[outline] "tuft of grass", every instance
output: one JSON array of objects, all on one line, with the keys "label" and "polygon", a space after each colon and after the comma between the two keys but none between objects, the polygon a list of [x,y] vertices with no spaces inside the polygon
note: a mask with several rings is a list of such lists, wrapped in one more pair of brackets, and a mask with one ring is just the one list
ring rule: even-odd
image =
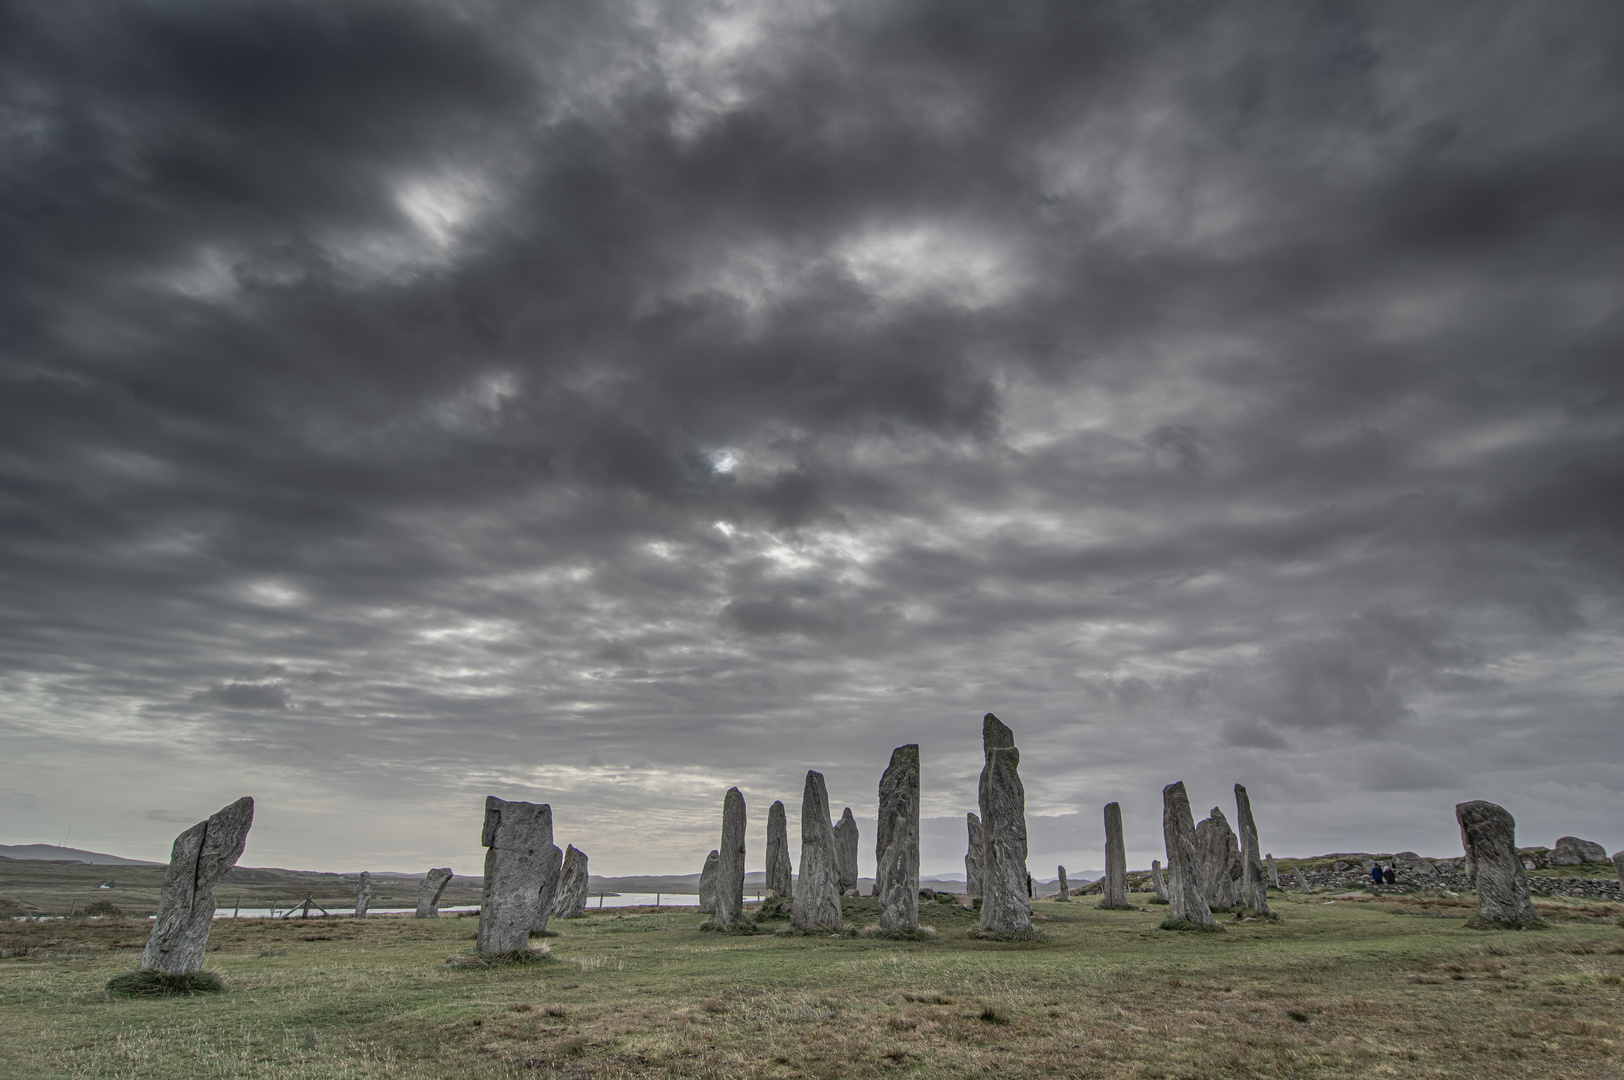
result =
[{"label": "tuft of grass", "polygon": [[887,930],[874,926],[862,929],[862,936],[873,939],[907,941],[933,941],[938,939],[934,927],[924,926]]},{"label": "tuft of grass", "polygon": [[1048,940],[1048,936],[1044,931],[1034,928],[1022,931],[1000,932],[983,930],[979,928],[975,928],[968,931],[968,936],[973,939],[986,941],[1009,942],[1036,942]]},{"label": "tuft of grass", "polygon": [[718,925],[714,919],[707,920],[698,926],[700,930],[719,933],[743,935],[752,935],[764,932],[756,925],[754,920],[747,917],[742,917],[731,925],[725,926]]},{"label": "tuft of grass", "polygon": [[987,1004],[982,1009],[978,1018],[990,1024],[1004,1025],[1010,1023],[1010,1014],[1006,1007],[991,1004]]},{"label": "tuft of grass", "polygon": [[566,1018],[568,1014],[564,1007],[555,1004],[546,1006],[543,1011],[546,1016],[557,1018]]},{"label": "tuft of grass", "polygon": [[115,976],[108,981],[105,988],[109,993],[125,996],[188,996],[197,994],[221,992],[224,988],[219,974],[207,971],[178,975],[147,969],[139,969]]},{"label": "tuft of grass", "polygon": [[1224,928],[1216,923],[1210,924],[1200,924],[1184,919],[1176,919],[1170,916],[1163,919],[1159,926],[1161,930],[1200,932],[1223,932]]},{"label": "tuft of grass", "polygon": [[1310,1018],[1307,1013],[1297,1010],[1288,1010],[1286,1014],[1293,1021],[1299,1023],[1308,1023]]},{"label": "tuft of grass", "polygon": [[940,1005],[950,1005],[956,1003],[954,998],[944,993],[931,991],[927,992],[908,992],[903,994],[903,998],[906,1002]]},{"label": "tuft of grass", "polygon": [[554,960],[547,947],[522,949],[496,953],[480,953],[451,956],[445,966],[459,968],[495,968],[544,962],[550,962]]},{"label": "tuft of grass", "polygon": [[1155,905],[1170,905],[1170,900],[1157,896],[1152,896],[1147,901],[1148,904]]},{"label": "tuft of grass", "polygon": [[1474,914],[1466,920],[1465,925],[1468,929],[1488,931],[1495,930],[1541,930],[1549,928],[1550,924],[1538,917],[1518,922],[1508,922],[1488,919],[1480,914]]}]

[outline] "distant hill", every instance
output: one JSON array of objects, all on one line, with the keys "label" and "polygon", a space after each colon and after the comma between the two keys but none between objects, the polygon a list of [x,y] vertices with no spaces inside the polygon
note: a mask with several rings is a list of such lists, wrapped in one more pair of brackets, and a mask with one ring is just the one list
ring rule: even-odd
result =
[{"label": "distant hill", "polygon": [[0,857],[22,860],[58,862],[76,862],[91,865],[122,865],[159,866],[167,864],[143,860],[135,860],[107,854],[45,844],[26,845],[0,845]]}]

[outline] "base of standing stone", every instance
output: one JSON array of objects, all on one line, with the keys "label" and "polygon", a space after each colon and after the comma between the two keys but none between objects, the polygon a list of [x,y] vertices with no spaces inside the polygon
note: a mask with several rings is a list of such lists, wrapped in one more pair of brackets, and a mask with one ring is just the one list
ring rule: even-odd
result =
[{"label": "base of standing stone", "polygon": [[172,974],[149,969],[140,969],[115,976],[107,982],[105,988],[108,993],[126,996],[188,996],[196,994],[220,992],[224,989],[221,977],[214,972],[204,971],[182,974]]},{"label": "base of standing stone", "polygon": [[1479,914],[1474,914],[1465,921],[1466,928],[1476,930],[1541,930],[1550,928],[1550,924],[1541,918],[1537,918],[1516,922],[1505,922],[1489,919]]},{"label": "base of standing stone", "polygon": [[1167,917],[1159,925],[1159,929],[1172,931],[1217,932],[1223,932],[1224,928],[1216,923],[1198,923],[1183,919]]},{"label": "base of standing stone", "polygon": [[966,935],[971,939],[1006,942],[1035,942],[1048,940],[1048,935],[1043,931],[1036,928],[1008,931],[999,931],[987,930],[977,927],[969,930]]},{"label": "base of standing stone", "polygon": [[1096,910],[1111,910],[1134,911],[1138,910],[1137,906],[1131,903],[1113,904],[1106,903],[1103,900],[1096,905]]},{"label": "base of standing stone", "polygon": [[481,968],[498,967],[543,962],[552,962],[556,959],[551,956],[549,948],[545,946],[539,948],[527,948],[502,952],[480,953],[453,956],[446,963],[446,967]]}]

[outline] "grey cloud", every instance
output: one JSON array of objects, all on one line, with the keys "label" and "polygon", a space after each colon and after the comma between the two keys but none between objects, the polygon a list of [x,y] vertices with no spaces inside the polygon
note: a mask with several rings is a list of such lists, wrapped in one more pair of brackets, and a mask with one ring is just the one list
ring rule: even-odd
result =
[{"label": "grey cloud", "polygon": [[205,690],[194,693],[190,700],[195,703],[225,706],[229,708],[274,711],[285,711],[291,707],[291,697],[285,687],[278,683],[262,682],[231,682],[216,685]]}]

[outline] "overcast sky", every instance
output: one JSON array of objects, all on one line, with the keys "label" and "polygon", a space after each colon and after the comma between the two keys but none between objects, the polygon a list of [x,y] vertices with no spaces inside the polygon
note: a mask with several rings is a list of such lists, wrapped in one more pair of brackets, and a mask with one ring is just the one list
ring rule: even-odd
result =
[{"label": "overcast sky", "polygon": [[0,837],[163,859],[176,832],[245,793],[259,800],[245,865],[478,872],[483,796],[542,800],[597,873],[695,872],[718,839],[723,791],[738,784],[750,805],[750,869],[761,868],[767,805],[782,797],[796,838],[804,771],[824,771],[833,805],[858,814],[869,873],[879,773],[895,745],[922,745],[926,872],[960,871],[986,710],[1010,723],[1022,751],[1035,873],[1102,865],[1102,804],[1121,801],[1133,866],[1161,856],[1160,788],[1183,778],[1199,815],[1248,784],[1266,850],[1460,853],[1453,804],[1484,797],[1512,810],[1525,845],[1574,834],[1624,848],[1624,65],[1624,5],[1596,3],[785,2],[284,0],[55,0],[0,9]]}]

